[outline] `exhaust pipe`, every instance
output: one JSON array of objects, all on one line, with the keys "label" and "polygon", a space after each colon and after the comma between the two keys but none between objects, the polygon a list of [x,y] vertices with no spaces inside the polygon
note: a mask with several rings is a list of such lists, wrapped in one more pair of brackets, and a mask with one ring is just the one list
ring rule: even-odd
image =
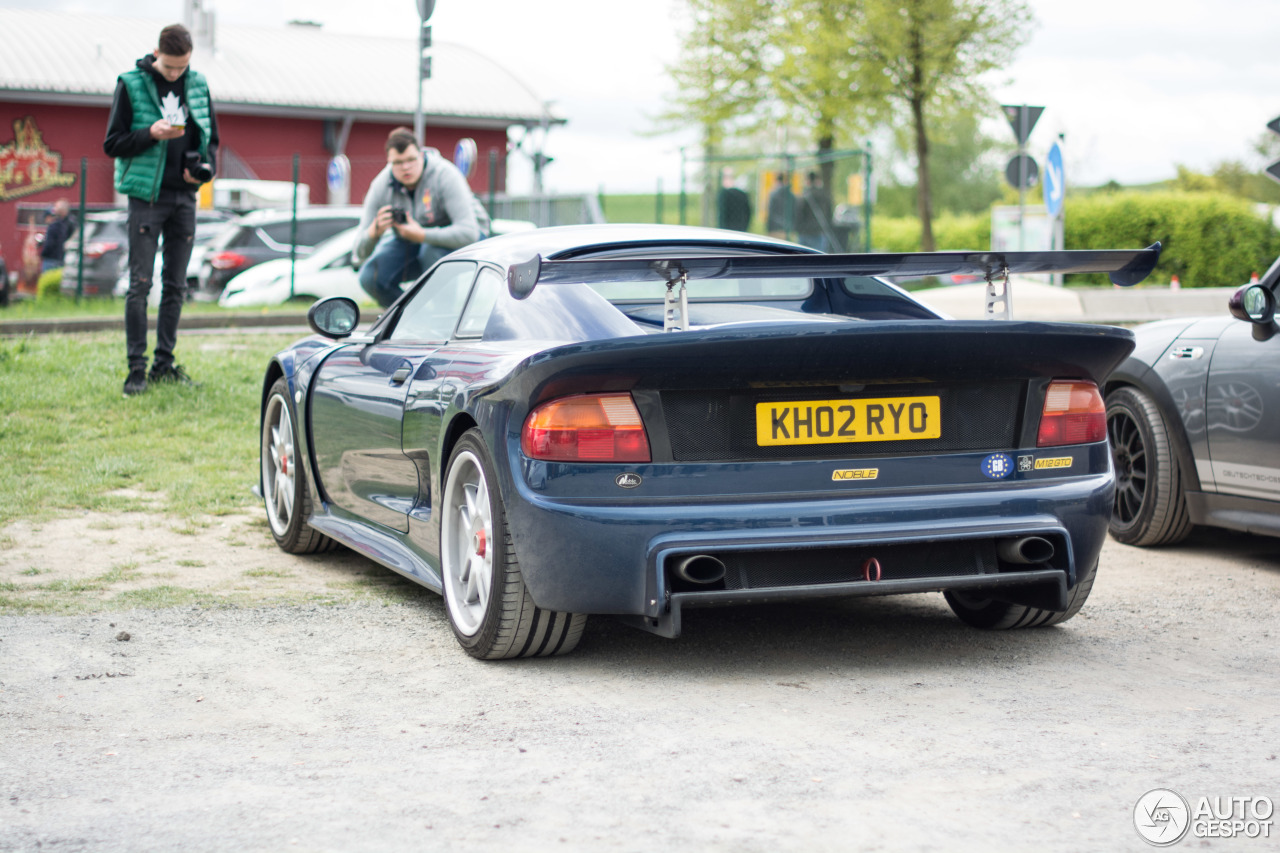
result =
[{"label": "exhaust pipe", "polygon": [[1016,564],[1036,564],[1048,562],[1054,555],[1055,549],[1051,541],[1035,535],[1016,539],[1006,539],[997,541],[997,556],[1003,561]]},{"label": "exhaust pipe", "polygon": [[721,560],[711,555],[700,554],[686,556],[678,560],[674,566],[675,575],[683,580],[693,584],[706,585],[718,582],[725,576],[725,565]]}]

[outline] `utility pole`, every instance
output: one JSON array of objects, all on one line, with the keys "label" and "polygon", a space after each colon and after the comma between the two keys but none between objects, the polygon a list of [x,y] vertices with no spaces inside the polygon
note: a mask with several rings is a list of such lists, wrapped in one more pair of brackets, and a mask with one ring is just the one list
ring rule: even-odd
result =
[{"label": "utility pole", "polygon": [[420,18],[418,61],[417,102],[414,120],[414,130],[415,138],[420,146],[424,144],[423,136],[425,131],[425,124],[422,93],[424,82],[431,77],[431,57],[428,52],[432,44],[432,29],[427,23],[434,10],[435,0],[416,0]]}]

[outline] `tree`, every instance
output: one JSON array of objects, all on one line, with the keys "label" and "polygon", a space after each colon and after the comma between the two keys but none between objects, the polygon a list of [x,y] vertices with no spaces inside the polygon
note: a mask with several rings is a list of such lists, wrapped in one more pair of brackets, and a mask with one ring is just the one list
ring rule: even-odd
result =
[{"label": "tree", "polygon": [[[968,213],[985,212],[1004,196],[1002,168],[997,156],[1007,149],[1007,145],[982,131],[980,115],[964,110],[938,115],[931,127],[929,157],[929,181],[935,212]],[[918,212],[918,186],[914,180],[897,180],[892,177],[878,181],[877,212],[890,216],[911,216]],[[878,158],[883,165],[888,159],[898,165],[915,159],[911,153],[911,133],[896,134],[895,146],[889,157]]]},{"label": "tree", "polygon": [[[785,122],[808,132],[820,153],[831,150],[839,137],[863,132],[877,122],[905,116],[909,123],[916,166],[923,249],[933,250],[930,166],[930,122],[939,115],[986,103],[980,76],[1006,64],[1025,35],[1031,15],[1021,0],[688,0],[692,21],[679,62],[670,71],[678,89],[677,108],[666,116],[705,126],[717,134]],[[824,170],[824,180],[830,185],[830,164]]]},{"label": "tree", "polygon": [[922,229],[922,251],[935,250],[932,224],[934,206],[930,170],[930,122],[938,116],[959,106],[985,103],[988,99],[978,80],[983,74],[1005,66],[1027,34],[1031,14],[1022,0],[864,0],[865,17],[856,50],[866,58],[859,82],[908,117],[916,163],[918,212]]}]

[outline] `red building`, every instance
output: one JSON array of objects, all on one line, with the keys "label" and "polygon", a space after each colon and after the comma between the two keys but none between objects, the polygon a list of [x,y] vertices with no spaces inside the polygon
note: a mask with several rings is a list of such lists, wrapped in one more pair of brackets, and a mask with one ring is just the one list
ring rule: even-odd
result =
[{"label": "red building", "polygon": [[[217,177],[290,181],[297,158],[299,182],[308,185],[311,203],[360,202],[370,181],[386,163],[383,145],[390,128],[415,124],[418,48],[417,39],[338,35],[309,24],[278,27],[212,26],[211,16],[196,13],[200,23],[187,22],[196,40],[191,66],[207,77],[216,108],[221,144]],[[101,150],[117,76],[154,48],[160,30],[171,21],[8,9],[0,9],[5,48],[0,54],[0,253],[12,271],[23,269],[43,225],[43,211],[60,197],[98,209],[120,205],[113,186],[113,163]],[[421,88],[425,143],[453,159],[460,140],[474,139],[476,155],[468,180],[479,197],[504,192],[508,127],[563,121],[546,115],[543,102],[510,72],[471,49],[439,42],[430,49],[433,75]]]}]

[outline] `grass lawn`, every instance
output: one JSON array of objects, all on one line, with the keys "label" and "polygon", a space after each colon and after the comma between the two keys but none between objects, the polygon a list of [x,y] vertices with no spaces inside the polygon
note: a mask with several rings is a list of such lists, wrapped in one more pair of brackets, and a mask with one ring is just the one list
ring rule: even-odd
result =
[{"label": "grass lawn", "polygon": [[[86,298],[79,301],[62,297],[47,299],[21,299],[0,310],[0,322],[53,319],[110,317],[124,319],[124,300],[111,297]],[[224,308],[213,302],[187,302],[183,307],[183,315],[266,314],[296,315],[305,312],[310,303],[302,303],[234,309]],[[153,318],[157,313],[157,308],[149,308],[148,313]]]},{"label": "grass lawn", "polygon": [[257,502],[249,490],[257,478],[261,377],[270,356],[299,336],[249,334],[180,335],[176,359],[199,384],[197,388],[161,384],[136,397],[124,398],[121,387],[126,373],[123,333],[0,337],[0,525],[22,518],[44,518],[79,509],[111,511],[162,507],[180,516],[219,515],[246,508]]}]

